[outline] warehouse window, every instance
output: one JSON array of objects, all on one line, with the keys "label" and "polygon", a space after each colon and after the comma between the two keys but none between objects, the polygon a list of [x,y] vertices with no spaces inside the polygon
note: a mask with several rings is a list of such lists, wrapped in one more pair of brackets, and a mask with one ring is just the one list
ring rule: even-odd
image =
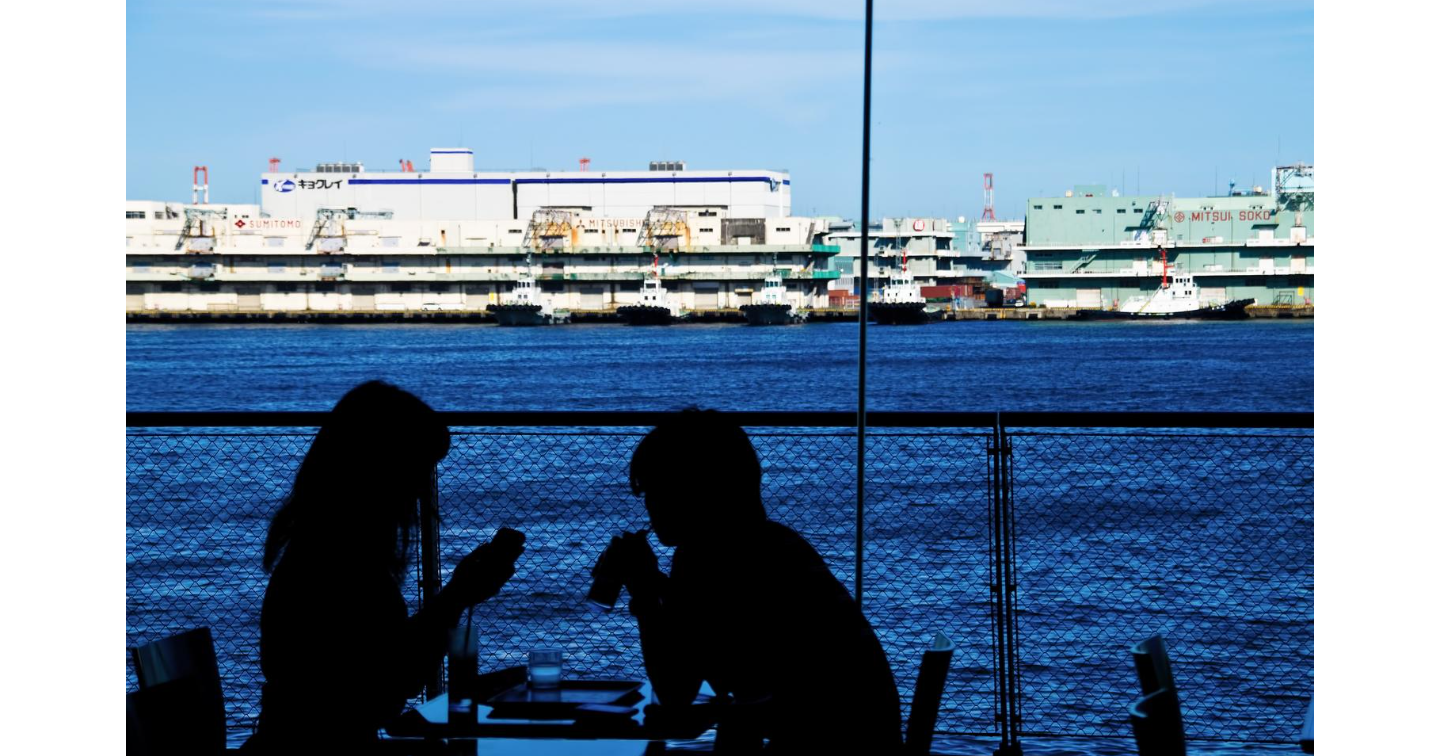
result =
[{"label": "warehouse window", "polygon": [[778,233],[781,232],[787,232],[791,231],[791,227],[778,227],[774,230]]},{"label": "warehouse window", "polygon": [[523,233],[523,229],[510,229],[509,228],[508,233],[516,234]]},{"label": "warehouse window", "polygon": [[126,211],[126,219],[144,219],[146,216],[145,211]]},{"label": "warehouse window", "polygon": [[1033,205],[1033,209],[1037,210],[1041,210],[1043,209],[1043,205]]},{"label": "warehouse window", "polygon": [[584,230],[584,233],[599,233],[599,229],[590,229],[588,228]]},{"label": "warehouse window", "polygon": [[1058,210],[1063,209],[1063,205],[1057,204],[1053,205],[1053,209]]},{"label": "warehouse window", "polygon": [[1091,210],[1093,211],[1092,212],[1096,214],[1100,214],[1102,212],[1100,208],[1095,208]]},{"label": "warehouse window", "polygon": [[1076,209],[1074,213],[1083,215],[1085,211],[1083,210],[1085,209]]},{"label": "warehouse window", "polygon": [[1138,214],[1143,212],[1144,211],[1140,208],[1137,207],[1132,209],[1132,212]]},{"label": "warehouse window", "polygon": [[1123,208],[1117,208],[1116,211],[1118,213],[1124,213],[1127,211]]},{"label": "warehouse window", "polygon": [[703,228],[703,227],[698,230],[702,233],[710,233],[714,232],[714,228]]}]

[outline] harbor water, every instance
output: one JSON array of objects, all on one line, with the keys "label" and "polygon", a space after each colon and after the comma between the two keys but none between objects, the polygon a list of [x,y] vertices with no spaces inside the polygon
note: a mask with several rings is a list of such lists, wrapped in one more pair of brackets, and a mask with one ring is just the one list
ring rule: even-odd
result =
[{"label": "harbor water", "polygon": [[[723,324],[644,328],[613,325],[579,325],[518,329],[486,325],[127,325],[127,409],[134,410],[326,410],[350,387],[370,378],[389,379],[442,410],[669,410],[691,405],[727,410],[854,410],[856,404],[858,323],[762,328]],[[1113,411],[1310,411],[1313,406],[1313,321],[1098,323],[996,321],[935,323],[918,327],[869,328],[868,401],[871,410],[921,411],[1068,410]]]},{"label": "harbor water", "polygon": [[[1283,732],[1245,720],[1257,706],[1274,708],[1281,723],[1303,714],[1313,675],[1313,462],[1290,463],[1288,442],[1278,439],[1185,440],[1075,437],[1018,439],[1028,465],[1015,484],[1022,507],[1022,589],[1036,611],[1022,618],[1029,730],[1102,736],[1098,741],[1027,739],[1027,753],[1130,753],[1122,703],[1135,685],[1124,646],[1146,627],[1188,628],[1180,643],[1187,731],[1212,740],[1278,740]],[[383,377],[444,410],[667,410],[692,405],[729,410],[854,410],[858,325],[834,323],[787,327],[578,325],[521,329],[482,325],[127,325],[128,410],[324,410],[360,381]],[[1305,321],[1098,323],[998,321],[869,329],[869,409],[907,411],[1310,411],[1313,407],[1313,322]],[[509,666],[537,643],[567,646],[567,664],[611,676],[633,673],[639,659],[626,613],[554,621],[583,602],[589,563],[613,531],[642,522],[643,509],[625,487],[623,466],[637,436],[609,429],[598,434],[548,436],[460,435],[440,473],[446,565],[502,523],[532,534],[525,558],[538,566],[497,599],[487,664]],[[228,693],[256,690],[259,674],[253,641],[264,577],[256,556],[266,521],[305,449],[304,431],[127,442],[127,645],[150,639],[159,629],[206,623],[216,628]],[[956,436],[876,438],[873,464],[879,465],[869,532],[876,578],[865,590],[903,690],[917,662],[892,650],[944,628],[958,643],[940,729],[983,733],[989,726],[983,437]],[[853,590],[853,438],[756,433],[773,516],[806,534]],[[1131,577],[1077,569],[1135,570],[1141,553],[1160,553],[1172,578],[1128,594]],[[1103,665],[1074,655],[1076,629],[1116,650]],[[1063,507],[1075,495],[1114,506],[1105,517]],[[256,712],[253,700],[231,705],[237,741]],[[1228,506],[1227,497],[1261,489],[1269,509]],[[1232,658],[1246,653],[1273,659],[1266,670],[1235,666]],[[1267,554],[1263,574],[1243,568],[1251,546]],[[1146,522],[1144,507],[1158,501],[1166,523]],[[1179,533],[1180,549],[1142,551]],[[974,479],[979,487],[959,491],[953,481]],[[1187,500],[1194,480],[1210,487]],[[962,737],[953,752],[973,751]],[[1254,674],[1267,686],[1256,698]]]}]

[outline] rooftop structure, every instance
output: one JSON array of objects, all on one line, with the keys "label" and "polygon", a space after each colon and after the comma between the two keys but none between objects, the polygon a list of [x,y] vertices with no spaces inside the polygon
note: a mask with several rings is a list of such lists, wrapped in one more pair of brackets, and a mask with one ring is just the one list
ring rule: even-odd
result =
[{"label": "rooftop structure", "polygon": [[594,171],[587,162],[581,171],[476,171],[473,151],[462,146],[431,149],[429,171],[415,172],[406,160],[398,171],[367,171],[362,163],[323,163],[311,171],[287,172],[267,171],[261,175],[261,211],[265,217],[309,220],[322,208],[351,208],[371,212],[391,212],[396,220],[438,220],[527,219],[539,208],[566,209],[601,218],[641,218],[655,205],[710,212],[716,217],[773,218],[790,215],[790,176],[775,170],[691,170],[681,161],[651,162],[650,170]]}]

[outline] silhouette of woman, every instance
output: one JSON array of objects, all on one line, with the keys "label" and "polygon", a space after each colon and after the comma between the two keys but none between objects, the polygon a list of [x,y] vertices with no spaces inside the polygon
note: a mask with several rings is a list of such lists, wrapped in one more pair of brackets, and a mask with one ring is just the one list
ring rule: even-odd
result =
[{"label": "silhouette of woman", "polygon": [[318,432],[297,473],[291,491],[273,517],[265,544],[263,565],[271,574],[262,609],[260,655],[264,680],[258,729],[244,750],[269,753],[367,752],[377,741],[377,729],[399,713],[439,665],[448,633],[464,610],[495,595],[513,573],[520,548],[486,543],[459,562],[448,585],[411,617],[400,589],[422,506],[429,505],[435,467],[450,449],[450,433],[431,408],[413,395],[385,382],[373,381],[356,386],[337,403]]}]

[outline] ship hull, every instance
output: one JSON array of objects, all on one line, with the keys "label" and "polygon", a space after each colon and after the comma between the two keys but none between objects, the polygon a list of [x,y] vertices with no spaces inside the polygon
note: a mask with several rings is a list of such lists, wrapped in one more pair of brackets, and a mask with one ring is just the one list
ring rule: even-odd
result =
[{"label": "ship hull", "polygon": [[1254,299],[1243,299],[1230,301],[1224,304],[1175,312],[1159,313],[1127,312],[1116,310],[1078,310],[1074,318],[1084,320],[1238,320],[1248,318],[1246,307],[1254,303]]},{"label": "ship hull", "polygon": [[670,325],[675,319],[668,308],[645,305],[627,305],[617,309],[617,313],[627,325],[647,326],[662,325]]},{"label": "ship hull", "polygon": [[532,304],[507,304],[503,305],[490,305],[487,309],[494,317],[499,326],[535,326],[548,325],[552,322],[552,318],[543,312],[540,305]]},{"label": "ship hull", "polygon": [[748,325],[787,325],[796,321],[791,313],[792,307],[788,304],[747,304],[740,307],[741,312],[745,317]]},{"label": "ship hull", "polygon": [[918,325],[927,323],[931,318],[924,303],[899,303],[875,302],[868,305],[870,319],[878,325]]}]

